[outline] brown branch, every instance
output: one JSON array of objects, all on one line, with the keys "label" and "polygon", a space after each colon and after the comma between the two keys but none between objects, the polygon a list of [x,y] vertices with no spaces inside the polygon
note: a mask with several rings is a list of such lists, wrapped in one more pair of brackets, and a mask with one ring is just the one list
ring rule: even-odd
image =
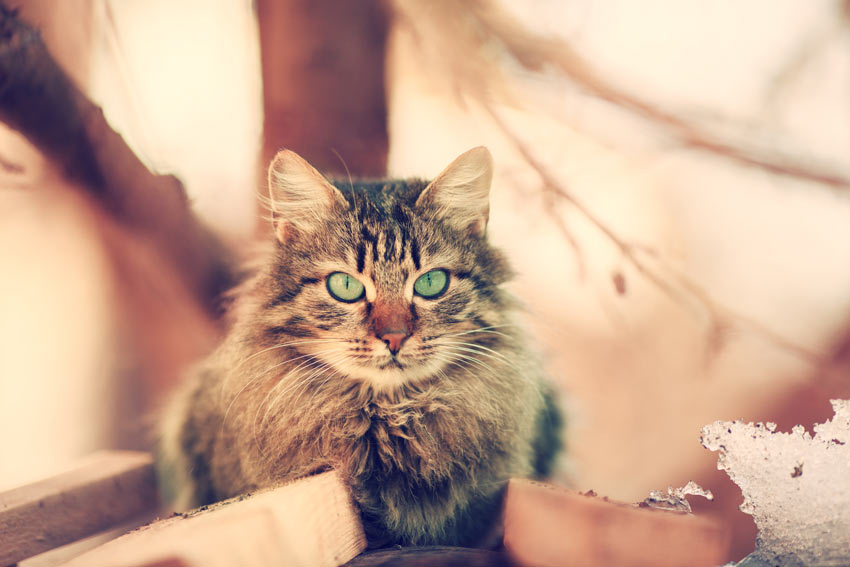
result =
[{"label": "brown branch", "polygon": [[537,71],[552,67],[597,97],[622,107],[663,128],[682,145],[716,154],[746,166],[757,167],[773,173],[827,185],[837,189],[850,189],[850,180],[844,175],[819,168],[814,169],[804,163],[797,163],[789,156],[763,155],[752,149],[717,140],[685,119],[667,111],[617,86],[604,78],[565,41],[539,38],[507,18],[504,13],[485,3],[465,3],[469,8],[469,15],[476,20],[479,28],[488,32],[491,39],[500,43],[508,53],[527,69]]},{"label": "brown branch", "polygon": [[[646,250],[624,239],[608,226],[560,183],[532,153],[492,107],[491,100],[514,103],[516,98],[510,89],[504,63],[506,54],[528,71],[554,73],[569,79],[592,95],[623,108],[661,128],[681,145],[715,154],[742,165],[760,168],[772,173],[843,189],[850,187],[850,180],[844,175],[798,163],[785,156],[761,154],[755,150],[715,139],[687,120],[646,101],[606,80],[565,41],[539,37],[520,26],[492,1],[480,0],[461,3],[435,0],[427,2],[396,2],[397,21],[408,27],[423,50],[435,46],[444,62],[450,67],[443,75],[444,80],[454,81],[458,92],[472,95],[488,112],[497,126],[541,179],[545,198],[568,203],[590,222],[622,255],[629,266],[676,302],[685,306],[699,305],[709,316],[712,348],[719,348],[731,328],[747,329],[771,343],[814,365],[821,364],[823,356],[740,314],[718,302],[700,286],[655,258],[653,262],[646,261]],[[559,226],[564,225],[553,207],[546,207]],[[626,281],[614,281],[616,290],[625,289]],[[567,237],[575,249],[576,245],[567,231]],[[464,57],[451,56],[462,52]]]},{"label": "brown branch", "polygon": [[9,174],[15,175],[19,175],[25,173],[25,168],[21,165],[12,161],[11,161],[0,155],[0,169]]},{"label": "brown branch", "polygon": [[[708,292],[696,283],[667,265],[658,270],[640,257],[641,248],[628,242],[609,227],[586,206],[563,186],[534,155],[491,106],[485,102],[484,107],[498,127],[543,182],[544,191],[569,204],[579,212],[620,251],[625,261],[657,288],[682,305],[688,305],[690,301],[696,301],[708,314],[711,324],[711,335],[714,343],[721,340],[730,326],[750,331],[778,347],[813,365],[821,365],[825,357],[785,337],[757,321],[743,316],[712,298]],[[557,210],[549,208],[550,215],[557,218]]]},{"label": "brown branch", "polygon": [[796,161],[790,156],[764,152],[717,139],[690,121],[651,103],[606,79],[565,40],[540,37],[521,26],[492,1],[482,0],[458,3],[447,0],[430,0],[426,2],[395,2],[399,20],[420,36],[417,30],[423,25],[430,25],[440,37],[428,37],[425,43],[442,47],[441,60],[452,66],[454,78],[462,77],[464,90],[484,102],[497,95],[506,100],[513,99],[506,86],[508,80],[503,76],[504,54],[528,71],[554,73],[566,78],[590,94],[620,107],[660,128],[680,145],[720,156],[744,166],[755,167],[775,174],[818,183],[837,189],[850,189],[850,178],[825,166],[814,167],[809,164]]},{"label": "brown branch", "polygon": [[17,130],[42,151],[72,181],[129,231],[142,235],[153,243],[160,254],[202,304],[212,310],[219,293],[230,285],[230,270],[222,247],[208,230],[193,216],[181,184],[175,177],[152,174],[106,121],[101,110],[82,93],[59,67],[46,48],[38,31],[19,18],[17,12],[0,3],[0,120]]}]

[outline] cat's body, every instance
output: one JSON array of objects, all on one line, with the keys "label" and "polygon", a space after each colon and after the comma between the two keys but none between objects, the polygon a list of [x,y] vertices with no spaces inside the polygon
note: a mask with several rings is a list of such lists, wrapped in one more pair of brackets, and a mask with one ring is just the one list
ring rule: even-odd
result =
[{"label": "cat's body", "polygon": [[500,287],[511,275],[503,256],[488,244],[484,235],[491,170],[489,153],[480,147],[460,157],[430,185],[417,181],[332,186],[292,152],[281,152],[271,168],[270,179],[278,242],[265,267],[241,288],[234,306],[234,324],[226,339],[174,399],[162,423],[162,468],[168,472],[181,506],[202,504],[332,468],[341,472],[359,506],[371,541],[410,544],[474,544],[497,516],[500,493],[508,477],[546,474],[557,450],[559,417],[522,333],[511,321],[512,301]]}]

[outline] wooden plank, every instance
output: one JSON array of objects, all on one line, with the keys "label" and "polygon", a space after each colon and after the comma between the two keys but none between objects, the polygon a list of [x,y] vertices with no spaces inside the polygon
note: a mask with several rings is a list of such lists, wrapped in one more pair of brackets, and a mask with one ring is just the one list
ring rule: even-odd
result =
[{"label": "wooden plank", "polygon": [[303,479],[275,489],[241,497],[183,514],[160,520],[77,557],[66,563],[65,567],[108,567],[119,565],[126,567],[158,566],[209,567],[240,565],[255,565],[335,567],[350,560],[365,549],[366,542],[359,516],[347,488],[334,471]]},{"label": "wooden plank", "polygon": [[432,547],[415,547],[384,549],[362,554],[347,563],[343,567],[510,567],[512,564],[505,553],[491,550],[454,547],[430,546]]},{"label": "wooden plank", "polygon": [[713,567],[724,563],[729,544],[729,530],[717,521],[684,513],[659,510],[618,503],[527,480],[512,479],[508,486],[505,507],[505,548],[518,564],[530,567],[555,567],[565,565],[600,566],[666,566]]},{"label": "wooden plank", "polygon": [[152,458],[149,454],[133,452],[103,452],[92,455],[74,469],[64,474],[0,494],[0,565],[7,565],[93,534],[155,509],[158,505]]}]

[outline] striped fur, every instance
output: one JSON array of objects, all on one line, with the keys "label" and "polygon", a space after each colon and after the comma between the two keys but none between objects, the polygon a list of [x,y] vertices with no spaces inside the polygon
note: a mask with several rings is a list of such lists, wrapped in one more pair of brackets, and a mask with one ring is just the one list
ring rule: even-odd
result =
[{"label": "striped fur", "polygon": [[[273,164],[272,193],[276,203],[276,244],[263,269],[243,285],[234,305],[235,324],[221,346],[201,365],[176,396],[162,420],[161,462],[179,506],[197,505],[333,468],[343,473],[362,512],[371,544],[475,544],[498,515],[501,491],[510,476],[543,475],[550,468],[559,443],[560,418],[545,387],[536,362],[524,342],[524,333],[512,323],[513,302],[501,287],[512,275],[505,259],[484,237],[491,164],[488,150],[479,147],[460,157],[430,185],[418,180],[327,184],[314,199],[287,180],[300,179],[315,184],[314,169],[288,155]],[[402,309],[413,331],[394,358],[370,325],[377,309]],[[365,298],[352,303],[336,302],[327,291],[326,277],[333,272],[346,272],[365,284]],[[413,281],[435,267],[449,271],[448,290],[433,301],[413,294]],[[288,191],[300,193],[294,221],[287,218]],[[463,186],[473,194],[465,201]]]}]

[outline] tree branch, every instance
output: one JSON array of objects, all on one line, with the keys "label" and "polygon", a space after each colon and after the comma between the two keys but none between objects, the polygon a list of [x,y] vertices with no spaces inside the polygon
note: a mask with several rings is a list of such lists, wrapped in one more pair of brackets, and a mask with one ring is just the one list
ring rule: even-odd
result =
[{"label": "tree branch", "polygon": [[0,2],[0,120],[17,130],[49,157],[58,168],[83,191],[89,193],[99,205],[125,228],[150,240],[166,262],[207,309],[213,310],[218,295],[230,285],[230,270],[222,246],[207,228],[192,214],[181,183],[174,176],[153,175],[107,122],[101,110],[82,93],[59,67],[46,48],[38,31],[19,18],[16,12]]},{"label": "tree branch", "polygon": [[[695,282],[667,266],[657,267],[643,260],[640,248],[626,241],[600,219],[557,180],[508,126],[491,105],[484,103],[484,107],[498,127],[532,169],[537,173],[543,184],[544,192],[554,196],[558,200],[568,203],[578,211],[619,250],[626,262],[657,288],[682,305],[686,305],[689,299],[695,300],[707,313],[711,322],[710,343],[715,350],[721,347],[726,328],[735,327],[748,330],[805,361],[816,366],[823,364],[824,355],[810,350],[754,320],[738,314],[732,309],[718,302],[704,289]],[[557,217],[556,209],[549,208],[551,215]],[[615,284],[617,288],[625,288],[625,283],[619,284]]]},{"label": "tree branch", "polygon": [[658,127],[679,145],[717,155],[744,166],[760,168],[770,173],[818,183],[836,189],[850,189],[850,177],[825,165],[813,165],[795,160],[792,156],[771,153],[718,139],[690,121],[649,102],[606,79],[565,40],[540,37],[519,24],[494,2],[482,0],[459,3],[448,0],[394,2],[399,20],[416,33],[424,26],[430,26],[439,37],[428,37],[426,42],[440,50],[440,59],[452,68],[449,79],[462,78],[464,92],[471,92],[478,100],[485,101],[497,96],[508,101],[512,98],[506,87],[507,81],[502,72],[505,54],[527,71],[553,73],[566,78],[588,93],[624,109]]}]

